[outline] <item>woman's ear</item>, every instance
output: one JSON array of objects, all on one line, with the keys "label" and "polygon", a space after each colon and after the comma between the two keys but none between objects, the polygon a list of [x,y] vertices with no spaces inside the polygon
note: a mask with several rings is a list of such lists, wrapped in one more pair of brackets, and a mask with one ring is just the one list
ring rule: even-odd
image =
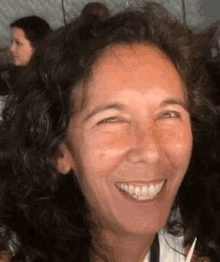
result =
[{"label": "woman's ear", "polygon": [[62,174],[66,174],[69,173],[72,168],[72,161],[71,152],[69,151],[67,146],[65,142],[62,142],[59,147],[59,151],[55,161],[55,165],[57,169],[58,172]]}]

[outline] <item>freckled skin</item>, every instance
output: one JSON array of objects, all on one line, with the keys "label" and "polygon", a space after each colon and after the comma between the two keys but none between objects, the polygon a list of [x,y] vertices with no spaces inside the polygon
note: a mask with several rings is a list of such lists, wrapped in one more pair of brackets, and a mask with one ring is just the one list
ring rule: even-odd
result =
[{"label": "freckled skin", "polygon": [[15,27],[13,30],[12,37],[11,53],[13,57],[13,64],[19,66],[23,66],[27,65],[34,51],[34,49],[31,44],[29,40],[26,38],[23,30]]},{"label": "freckled skin", "polygon": [[[94,67],[92,77],[88,85],[88,104],[80,114],[71,119],[68,132],[68,136],[71,146],[75,150],[62,150],[67,162],[68,169],[73,168],[78,175],[80,184],[89,204],[92,208],[93,217],[99,217],[106,230],[117,236],[123,235],[144,236],[151,239],[154,234],[164,227],[175,196],[188,167],[192,149],[192,136],[189,112],[183,107],[184,101],[183,85],[180,77],[174,66],[161,51],[154,47],[147,45],[136,45],[132,46],[116,46],[109,48]],[[161,179],[165,180],[166,184],[161,194],[152,201],[144,202],[132,201],[121,193],[115,185],[118,182],[139,182],[144,184]],[[121,107],[104,110],[84,121],[89,114],[98,107],[109,105],[119,103]],[[171,100],[177,103],[166,102]]]}]

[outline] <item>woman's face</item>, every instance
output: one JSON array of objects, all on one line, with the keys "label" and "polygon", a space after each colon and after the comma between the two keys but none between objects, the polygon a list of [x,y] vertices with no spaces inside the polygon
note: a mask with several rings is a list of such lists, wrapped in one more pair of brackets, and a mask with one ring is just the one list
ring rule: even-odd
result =
[{"label": "woman's face", "polygon": [[34,51],[34,49],[31,44],[29,40],[26,38],[23,30],[15,27],[13,30],[12,37],[11,53],[13,57],[13,64],[17,66],[26,66],[30,60],[31,57]]},{"label": "woman's face", "polygon": [[132,46],[115,46],[106,51],[93,70],[93,74],[88,84],[88,102],[83,110],[70,121],[68,133],[68,145],[62,143],[61,148],[64,156],[57,161],[58,170],[62,173],[67,173],[72,167],[77,175],[79,183],[91,209],[94,219],[99,219],[104,227],[118,233],[123,232],[138,234],[145,234],[149,232],[156,232],[164,227],[175,196],[189,164],[192,147],[192,136],[189,112],[187,110],[183,91],[184,87],[177,71],[173,65],[159,49],[148,45],[136,45]]}]

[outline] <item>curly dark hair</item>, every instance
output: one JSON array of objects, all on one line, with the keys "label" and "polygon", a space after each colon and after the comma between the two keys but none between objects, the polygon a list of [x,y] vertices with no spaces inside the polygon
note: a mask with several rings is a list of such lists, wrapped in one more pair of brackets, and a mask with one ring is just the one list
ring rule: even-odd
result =
[{"label": "curly dark hair", "polygon": [[[73,171],[65,175],[59,174],[55,167],[55,162],[59,153],[59,146],[66,138],[70,117],[85,105],[87,91],[84,92],[84,98],[80,107],[76,107],[74,92],[78,89],[79,85],[88,81],[94,65],[108,46],[117,44],[126,45],[131,45],[139,43],[156,46],[165,53],[175,66],[185,84],[185,93],[191,118],[193,137],[193,150],[190,165],[175,200],[167,226],[167,231],[174,234],[190,232],[186,245],[192,242],[193,237],[197,236],[196,255],[208,257],[214,262],[220,260],[220,241],[218,235],[220,231],[218,207],[220,204],[219,183],[220,185],[218,144],[216,139],[218,135],[216,128],[218,121],[217,113],[210,99],[209,88],[212,83],[205,66],[206,62],[197,49],[192,31],[167,14],[162,16],[157,14],[161,9],[155,8],[155,4],[149,3],[142,9],[131,8],[105,19],[94,16],[93,20],[79,17],[66,26],[59,29],[50,34],[34,54],[28,67],[21,77],[19,84],[12,95],[7,98],[0,130],[0,206],[1,250],[9,246],[13,247],[13,254],[12,261],[90,261],[91,252],[96,252],[92,244],[91,229],[95,226],[87,219],[88,211],[85,197],[82,193]],[[182,221],[175,220],[175,215],[181,213]]]}]

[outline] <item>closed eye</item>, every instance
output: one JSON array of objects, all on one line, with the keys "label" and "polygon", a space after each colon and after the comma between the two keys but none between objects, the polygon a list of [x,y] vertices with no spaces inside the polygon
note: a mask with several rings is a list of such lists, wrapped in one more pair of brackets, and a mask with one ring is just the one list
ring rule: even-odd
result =
[{"label": "closed eye", "polygon": [[101,124],[112,123],[116,123],[123,122],[120,118],[116,117],[110,117],[105,119],[104,119],[100,121],[97,123],[98,125]]}]

